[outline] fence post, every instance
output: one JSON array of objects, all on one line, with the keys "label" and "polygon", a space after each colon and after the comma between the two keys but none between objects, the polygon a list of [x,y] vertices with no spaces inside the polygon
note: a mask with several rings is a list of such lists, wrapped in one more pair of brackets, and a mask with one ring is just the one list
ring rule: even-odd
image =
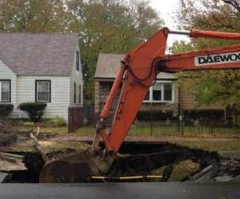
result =
[{"label": "fence post", "polygon": [[152,137],[153,133],[153,126],[152,121],[153,123],[152,119],[153,121],[153,114],[152,107],[152,103],[150,103],[151,116],[149,117],[151,117],[150,120],[151,121],[151,125],[150,129],[151,129],[150,134]]},{"label": "fence post", "polygon": [[181,129],[181,135],[183,136],[184,135],[183,122],[183,117],[182,112],[179,116],[179,123],[178,128],[179,126],[179,132]]}]

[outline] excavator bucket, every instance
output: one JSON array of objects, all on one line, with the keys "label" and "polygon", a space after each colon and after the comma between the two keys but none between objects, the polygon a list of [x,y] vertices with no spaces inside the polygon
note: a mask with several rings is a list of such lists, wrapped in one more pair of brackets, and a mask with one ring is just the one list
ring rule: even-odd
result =
[{"label": "excavator bucket", "polygon": [[73,152],[69,154],[59,157],[57,157],[47,161],[42,170],[40,174],[39,181],[41,183],[75,183],[86,182],[90,180],[91,176],[95,175],[106,174],[110,167],[112,162],[114,161],[114,157],[108,158],[106,162],[103,157],[103,152],[101,151],[90,148],[85,150]]}]

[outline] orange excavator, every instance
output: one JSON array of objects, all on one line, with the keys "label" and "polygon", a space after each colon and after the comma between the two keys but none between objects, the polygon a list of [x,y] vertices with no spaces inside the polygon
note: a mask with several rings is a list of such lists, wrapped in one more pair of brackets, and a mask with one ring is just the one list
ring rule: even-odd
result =
[{"label": "orange excavator", "polygon": [[[167,28],[163,28],[156,32],[152,37],[129,52],[121,62],[121,65],[107,100],[101,112],[100,119],[97,125],[97,131],[91,148],[83,151],[78,151],[50,159],[46,162],[40,174],[39,182],[81,182],[85,181],[94,175],[106,175],[111,169],[112,164],[118,157],[118,152],[126,136],[131,125],[134,120],[148,91],[150,86],[154,84],[158,73],[163,72],[175,73],[181,71],[207,70],[224,69],[240,69],[240,44],[218,48],[186,53],[170,55],[165,54],[168,35],[173,34],[187,35],[194,38],[228,39],[235,40],[240,40],[240,34],[234,33],[207,31],[203,31],[194,29],[190,31],[171,31]],[[107,133],[106,126],[106,120],[109,116],[110,110],[113,105],[115,99],[120,91],[120,96],[110,130]],[[104,149],[99,149],[99,141],[101,137],[105,145]]]}]

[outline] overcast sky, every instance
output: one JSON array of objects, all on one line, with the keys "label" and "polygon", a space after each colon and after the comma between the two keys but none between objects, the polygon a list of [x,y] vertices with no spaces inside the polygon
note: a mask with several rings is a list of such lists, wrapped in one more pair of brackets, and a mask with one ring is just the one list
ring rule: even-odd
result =
[{"label": "overcast sky", "polygon": [[[153,8],[157,10],[160,16],[164,21],[165,22],[165,26],[169,28],[171,30],[176,30],[177,28],[175,23],[174,22],[174,12],[175,12],[178,5],[179,0],[150,0],[151,3],[150,4]],[[187,40],[187,38],[186,36],[182,36],[170,35],[168,39],[168,46],[171,46],[172,43],[177,40]]]},{"label": "overcast sky", "polygon": [[[166,26],[173,29],[175,24],[174,23],[173,16],[174,18],[174,11],[176,10],[179,0],[169,0],[165,1],[161,0],[150,0],[151,4],[151,6],[155,9],[160,13],[160,17],[164,19]],[[175,28],[176,30],[176,27]]]}]

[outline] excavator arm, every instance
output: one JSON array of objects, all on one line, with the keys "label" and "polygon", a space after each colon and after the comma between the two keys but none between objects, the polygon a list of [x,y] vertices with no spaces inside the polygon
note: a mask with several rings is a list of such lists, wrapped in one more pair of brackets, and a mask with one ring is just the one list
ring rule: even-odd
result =
[{"label": "excavator arm", "polygon": [[[236,45],[187,53],[171,55],[165,55],[168,34],[183,34],[195,38],[201,37],[202,38],[223,39],[240,40],[240,34],[236,33],[217,32],[209,31],[193,30],[189,32],[170,31],[168,28],[163,28],[154,34],[151,38],[128,53],[121,63],[121,66],[115,80],[109,96],[104,107],[103,107],[97,129],[97,133],[93,143],[94,148],[98,146],[99,136],[101,135],[108,151],[113,151],[118,152],[127,134],[146,95],[150,86],[155,82],[158,72],[173,72],[199,70],[228,69],[240,69],[240,45]],[[117,94],[120,90],[120,96],[111,127],[109,132],[106,132],[106,127],[105,122],[109,115],[109,113]],[[124,83],[120,89],[121,82]]]},{"label": "excavator arm", "polygon": [[[147,93],[150,86],[154,83],[159,72],[177,72],[187,70],[189,71],[194,70],[232,69],[240,69],[240,45],[229,46],[222,48],[210,49],[194,52],[171,55],[165,55],[168,34],[181,34],[188,35],[195,38],[230,39],[240,40],[240,34],[232,33],[194,30],[187,32],[170,31],[168,28],[163,28],[158,31],[149,39],[128,53],[122,61],[121,66],[115,80],[107,100],[101,112],[100,119],[97,126],[97,131],[91,148],[82,151],[78,151],[59,157],[48,158],[39,176],[39,182],[45,182],[49,183],[56,182],[81,182],[88,181],[91,176],[108,173],[126,136]],[[120,93],[118,104],[116,108],[114,117],[112,121],[112,126],[108,132],[106,128],[106,121],[109,116],[111,108],[118,93]],[[98,147],[101,136],[104,142],[106,150],[103,151]],[[108,152],[108,157],[105,152]]]}]

